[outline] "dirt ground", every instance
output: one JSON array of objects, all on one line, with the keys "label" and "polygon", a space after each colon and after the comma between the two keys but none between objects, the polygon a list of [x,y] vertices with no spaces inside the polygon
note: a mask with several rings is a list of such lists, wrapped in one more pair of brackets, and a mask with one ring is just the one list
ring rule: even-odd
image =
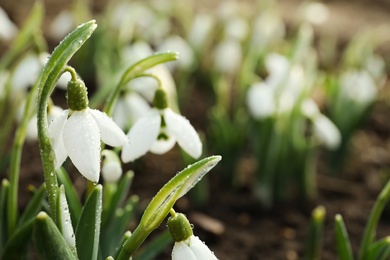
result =
[{"label": "dirt ground", "polygon": [[[178,202],[177,209],[187,213],[191,222],[195,225],[195,233],[205,241],[220,259],[246,260],[257,259],[284,259],[291,260],[303,258],[311,210],[318,205],[324,205],[327,211],[324,233],[322,259],[336,259],[336,246],[334,238],[334,217],[337,212],[343,215],[352,244],[353,250],[356,255],[367,218],[374,201],[386,179],[390,176],[390,104],[389,85],[383,92],[383,98],[374,108],[364,127],[353,140],[353,154],[348,162],[345,174],[340,178],[333,178],[322,174],[322,161],[319,162],[317,183],[318,187],[318,198],[310,202],[292,202],[280,204],[270,211],[263,211],[251,197],[249,191],[244,187],[234,192],[223,184],[218,177],[218,168],[210,172],[210,184],[213,195],[207,205],[197,208],[189,207],[190,202],[188,197],[182,199]],[[390,26],[390,0],[374,1],[362,0],[360,1],[327,1],[332,14],[330,22],[316,29],[320,33],[333,33],[348,40],[359,28],[368,24],[375,26]],[[176,164],[180,159],[179,149],[175,149],[164,156],[148,155],[133,167],[136,174],[132,192],[140,196],[142,208],[166,181],[184,166]],[[21,181],[21,193],[20,204],[22,208],[28,199],[26,189],[28,184],[39,185],[42,181],[39,155],[36,144],[27,144],[23,155]],[[7,10],[11,17],[20,25],[28,11],[32,0],[1,0],[0,6]],[[62,9],[69,6],[69,1],[61,0],[45,0],[49,20]],[[293,24],[296,19],[292,11],[297,5],[297,1],[286,1],[280,1],[286,21]],[[379,238],[390,234],[390,214],[384,214],[377,232]],[[84,179],[74,175],[75,186],[83,186]],[[191,110],[186,111],[187,118],[196,120],[197,113]],[[102,10],[104,0],[94,4],[96,10]],[[157,259],[169,259],[169,249]],[[386,46],[383,52],[387,53]]]}]

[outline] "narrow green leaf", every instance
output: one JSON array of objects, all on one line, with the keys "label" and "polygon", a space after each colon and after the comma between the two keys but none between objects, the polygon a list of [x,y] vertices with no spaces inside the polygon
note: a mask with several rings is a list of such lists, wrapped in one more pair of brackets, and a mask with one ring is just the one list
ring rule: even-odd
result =
[{"label": "narrow green leaf", "polygon": [[131,219],[134,215],[136,206],[139,200],[138,196],[132,195],[127,202],[124,208],[118,208],[115,213],[113,217],[107,226],[102,227],[101,242],[101,250],[103,257],[109,255],[114,255],[121,237],[120,234],[123,234],[128,228],[129,223]]},{"label": "narrow green leaf", "polygon": [[4,251],[1,256],[1,259],[28,259],[27,257],[29,244],[32,234],[34,221],[35,220],[31,218],[23,222],[23,224],[19,226],[7,242],[4,248]]},{"label": "narrow green leaf", "polygon": [[39,259],[46,260],[54,260],[52,259],[61,260],[76,260],[76,259],[66,243],[66,242],[62,235],[53,221],[45,212],[40,212],[37,216],[34,222],[33,229],[33,239],[35,248]]},{"label": "narrow green leaf", "polygon": [[99,240],[101,219],[102,203],[102,185],[97,185],[93,190],[87,200],[83,208],[76,230],[76,242],[77,252],[80,260],[86,260],[97,259],[99,246]]},{"label": "narrow green leaf", "polygon": [[169,230],[167,230],[163,232],[149,243],[149,244],[142,248],[142,251],[134,258],[137,260],[151,260],[156,259],[156,257],[170,245],[173,243],[172,237],[171,236],[169,232]]},{"label": "narrow green leaf", "polygon": [[139,224],[130,238],[125,243],[120,252],[117,260],[128,260],[151,232],[158,227],[165,218],[176,201],[185,194],[201,180],[203,176],[217,164],[221,160],[221,156],[211,156],[201,160],[189,166],[177,174],[167,183],[162,187],[149,204],[144,213]]},{"label": "narrow green leaf", "polygon": [[323,225],[325,218],[326,212],[324,207],[322,206],[318,206],[313,210],[312,217],[309,229],[309,234],[307,242],[306,253],[305,259],[312,260],[320,259],[321,248],[322,246],[322,241]]},{"label": "narrow green leaf", "polygon": [[126,231],[122,237],[121,238],[120,242],[119,242],[114,255],[114,259],[117,259],[121,250],[121,249],[125,244],[128,239],[129,239],[132,234],[130,231]]},{"label": "narrow green leaf", "polygon": [[60,167],[60,168],[56,170],[57,175],[60,184],[64,185],[68,204],[73,225],[76,226],[80,217],[82,209],[82,206],[79,197],[75,188],[69,176],[66,171],[63,167]]},{"label": "narrow green leaf", "polygon": [[114,214],[115,214],[115,210],[122,204],[124,200],[127,196],[129,192],[134,175],[135,174],[131,171],[130,171],[125,174],[121,180],[115,193],[112,198],[109,202],[110,203],[107,210],[104,210],[102,214],[102,226],[104,226],[111,222],[111,220]]},{"label": "narrow green leaf", "polygon": [[0,256],[7,240],[7,198],[9,190],[10,184],[8,180],[4,179],[1,184],[0,197]]},{"label": "narrow green leaf", "polygon": [[221,160],[221,156],[212,156],[201,160],[189,166],[175,176],[167,183],[162,187],[149,204],[144,213],[140,222],[140,224],[147,230],[152,230],[158,227],[159,225],[167,215],[176,201],[184,195],[201,180],[203,176],[217,164]]},{"label": "narrow green leaf", "polygon": [[341,215],[340,214],[336,214],[335,219],[335,233],[338,252],[339,258],[341,260],[354,260],[353,255],[349,238],[343,219]]},{"label": "narrow green leaf", "polygon": [[384,260],[388,259],[390,255],[390,236],[385,237],[371,244],[368,249],[367,255],[367,259]]},{"label": "narrow green leaf", "polygon": [[41,209],[43,200],[44,200],[45,194],[46,189],[44,183],[34,194],[27,206],[18,222],[19,226],[25,223],[25,222],[35,218],[35,217]]}]

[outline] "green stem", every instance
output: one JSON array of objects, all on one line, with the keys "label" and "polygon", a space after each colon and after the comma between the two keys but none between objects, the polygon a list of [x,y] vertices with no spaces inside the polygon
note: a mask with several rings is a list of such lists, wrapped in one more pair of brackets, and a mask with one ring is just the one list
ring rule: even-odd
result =
[{"label": "green stem", "polygon": [[38,85],[39,80],[33,87],[30,92],[28,96],[26,101],[24,113],[23,118],[20,125],[16,131],[11,151],[10,174],[10,192],[8,198],[8,234],[11,235],[14,231],[16,227],[18,213],[17,212],[18,188],[20,172],[20,166],[23,146],[26,138],[28,124],[33,115],[35,111],[35,106],[37,97]]},{"label": "green stem", "polygon": [[144,241],[149,234],[150,234],[151,230],[149,232],[140,225],[139,225],[131,235],[129,239],[126,240],[126,241],[123,245],[121,250],[118,256],[117,260],[128,260],[140,246]]},{"label": "green stem", "polygon": [[369,217],[364,233],[361,244],[359,254],[359,258],[357,259],[366,259],[367,252],[369,247],[374,240],[375,238],[375,230],[380,218],[384,208],[390,197],[390,180],[389,180],[381,192],[376,200],[372,210]]}]

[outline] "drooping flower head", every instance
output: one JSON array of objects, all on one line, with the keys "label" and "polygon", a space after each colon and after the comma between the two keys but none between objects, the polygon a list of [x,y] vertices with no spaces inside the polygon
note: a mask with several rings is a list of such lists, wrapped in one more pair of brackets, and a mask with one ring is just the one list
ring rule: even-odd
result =
[{"label": "drooping flower head", "polygon": [[156,154],[162,154],[167,152],[174,146],[177,140],[179,146],[193,158],[199,158],[202,152],[202,144],[196,131],[186,118],[176,113],[168,107],[168,100],[165,92],[161,87],[156,91],[153,103],[154,106],[149,113],[135,122],[135,123],[128,133],[129,143],[123,147],[122,154],[122,161],[127,162],[135,160],[145,154],[149,151]]},{"label": "drooping flower head", "polygon": [[175,242],[174,247],[172,253],[172,260],[180,260],[184,259],[191,260],[214,260],[218,258],[214,254],[198,237],[193,235],[192,227],[185,215],[180,213],[176,213],[168,219],[167,225],[169,229],[170,233],[172,237]]},{"label": "drooping flower head", "polygon": [[127,138],[120,128],[104,113],[88,107],[88,103],[87,90],[83,82],[79,79],[72,79],[68,84],[68,89],[67,96],[69,109],[63,111],[50,125],[48,129],[48,133],[55,156],[55,167],[59,168],[68,156],[81,174],[89,180],[96,183],[99,179],[100,167],[100,140],[109,145],[114,147],[123,145],[127,142]]}]

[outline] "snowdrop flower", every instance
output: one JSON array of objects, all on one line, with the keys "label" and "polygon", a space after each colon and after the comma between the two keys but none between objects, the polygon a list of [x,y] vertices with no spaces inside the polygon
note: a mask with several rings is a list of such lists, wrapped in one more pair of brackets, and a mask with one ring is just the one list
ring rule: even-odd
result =
[{"label": "snowdrop flower", "polygon": [[240,43],[234,39],[225,39],[217,45],[214,54],[214,69],[219,72],[229,74],[231,75],[237,72],[242,60],[242,51]]},{"label": "snowdrop flower", "polygon": [[122,129],[126,129],[130,125],[134,124],[138,119],[146,115],[151,108],[148,102],[142,97],[134,91],[128,91],[119,99],[114,110],[113,117],[115,123]]},{"label": "snowdrop flower", "polygon": [[302,12],[301,16],[308,22],[314,25],[320,25],[324,23],[328,20],[329,16],[329,10],[325,4],[318,2],[309,2],[311,3],[306,3],[303,7],[301,11]]},{"label": "snowdrop flower", "polygon": [[104,156],[102,170],[102,175],[105,182],[115,183],[119,181],[119,180],[122,175],[122,169],[120,161],[117,154],[114,152],[110,150],[103,150],[102,152],[102,156]]},{"label": "snowdrop flower", "polygon": [[225,25],[225,33],[227,38],[232,38],[238,41],[244,41],[246,38],[249,32],[249,26],[246,20],[240,17],[236,16],[235,16],[230,19],[229,19]]},{"label": "snowdrop flower", "polygon": [[314,131],[315,137],[316,135],[318,139],[324,143],[325,147],[326,147],[331,150],[334,150],[338,148],[341,142],[341,133],[331,120],[325,116],[321,114],[320,114],[313,118]]},{"label": "snowdrop flower", "polygon": [[193,235],[192,227],[187,218],[183,214],[179,213],[174,213],[174,215],[169,218],[167,225],[172,237],[175,242],[174,247],[172,253],[172,260],[180,260],[184,259],[191,260],[216,260],[217,258],[214,254],[198,237]]},{"label": "snowdrop flower", "polygon": [[309,118],[313,123],[314,130],[314,134],[328,149],[333,150],[339,147],[341,140],[341,134],[339,130],[331,120],[324,115],[320,113],[319,109],[316,103],[311,99],[307,99],[302,102],[301,107],[302,114]]},{"label": "snowdrop flower", "polygon": [[63,10],[54,18],[49,28],[49,32],[52,37],[57,40],[63,39],[67,34],[71,32],[75,25],[75,20],[73,15],[71,11],[69,10]]},{"label": "snowdrop flower", "polygon": [[9,41],[13,39],[16,35],[18,32],[18,30],[16,26],[9,18],[5,11],[0,6],[0,39],[2,40]]},{"label": "snowdrop flower", "polygon": [[186,118],[176,113],[169,108],[165,91],[160,88],[155,92],[154,106],[149,113],[135,122],[135,123],[128,133],[129,143],[123,147],[121,156],[123,162],[133,161],[147,153],[149,151],[156,154],[162,154],[167,152],[175,145],[176,141],[184,151],[194,158],[199,158],[202,152],[202,144],[196,131]]},{"label": "snowdrop flower", "polygon": [[273,89],[264,83],[260,82],[254,84],[248,89],[247,96],[247,103],[249,111],[254,118],[259,119],[263,119],[269,117],[273,115],[276,109],[274,93]]},{"label": "snowdrop flower", "polygon": [[205,45],[206,43],[207,38],[209,37],[215,23],[215,21],[214,16],[204,13],[198,13],[194,18],[191,27],[188,38],[189,43],[193,46],[193,48],[200,52]]},{"label": "snowdrop flower", "polygon": [[[48,60],[49,54],[45,52],[38,54],[29,54],[23,58],[21,62],[17,66],[13,73],[11,82],[13,91],[22,92],[26,90],[31,86],[35,84],[41,71]],[[67,73],[62,74],[58,82],[57,86],[63,89],[67,88],[66,87],[66,83],[70,80],[70,75],[67,71]]]},{"label": "snowdrop flower", "polygon": [[55,154],[55,167],[59,168],[68,156],[81,174],[89,180],[96,183],[99,179],[100,167],[100,140],[109,145],[114,147],[121,146],[127,143],[127,138],[120,128],[104,113],[88,107],[87,91],[85,85],[80,79],[69,81],[68,86],[68,101],[69,109],[63,111],[50,125],[48,129],[48,135]]},{"label": "snowdrop flower", "polygon": [[375,100],[377,93],[377,88],[372,78],[368,72],[363,70],[364,71],[348,71],[344,73],[341,77],[340,81],[341,87],[341,92],[342,96],[354,101],[359,104],[365,105],[369,104]]},{"label": "snowdrop flower", "polygon": [[179,36],[175,35],[167,37],[163,42],[161,42],[157,49],[159,51],[169,51],[174,50],[178,52],[180,56],[179,60],[175,62],[170,62],[165,65],[171,70],[169,71],[173,71],[177,69],[188,70],[194,65],[195,61],[195,56],[194,52],[191,47],[184,39]]},{"label": "snowdrop flower", "polygon": [[[251,44],[260,51],[264,51],[264,50],[268,45],[278,41],[284,38],[286,29],[285,30],[285,25],[282,19],[278,15],[270,11],[266,11],[254,19],[253,30]],[[268,26],[263,26],[266,24]]]}]

